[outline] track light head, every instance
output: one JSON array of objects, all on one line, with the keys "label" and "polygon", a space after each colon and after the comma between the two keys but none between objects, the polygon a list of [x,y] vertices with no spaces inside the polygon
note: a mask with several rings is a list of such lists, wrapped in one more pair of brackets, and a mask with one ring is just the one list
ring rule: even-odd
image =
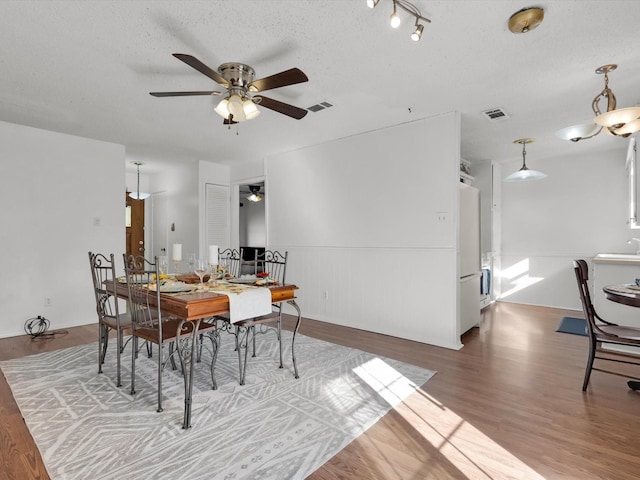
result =
[{"label": "track light head", "polygon": [[419,41],[421,38],[424,28],[425,27],[421,24],[418,24],[416,29],[415,30],[411,35],[411,39],[414,41]]},{"label": "track light head", "polygon": [[379,1],[380,0],[367,0],[367,5],[368,7],[373,9],[374,8],[378,5]]}]

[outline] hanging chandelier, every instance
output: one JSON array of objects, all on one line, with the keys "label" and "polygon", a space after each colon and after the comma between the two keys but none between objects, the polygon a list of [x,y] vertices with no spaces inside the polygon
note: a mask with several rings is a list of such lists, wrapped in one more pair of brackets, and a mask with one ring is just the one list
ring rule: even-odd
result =
[{"label": "hanging chandelier", "polygon": [[546,177],[547,175],[541,172],[529,169],[526,165],[526,144],[535,142],[533,138],[522,138],[514,141],[513,143],[522,145],[522,165],[521,169],[511,174],[504,179],[505,182],[529,181],[542,179]]},{"label": "hanging chandelier", "polygon": [[[616,109],[616,98],[613,92],[608,85],[608,74],[617,68],[617,64],[610,64],[599,67],[595,71],[596,74],[604,75],[604,89],[592,100],[592,110],[596,116],[591,124],[582,124],[576,125],[559,130],[555,133],[559,138],[576,142],[580,140],[592,138],[597,135],[604,129],[611,135],[625,138],[636,132],[640,131],[640,107],[631,107]],[[607,103],[607,109],[605,113],[600,112],[599,104],[602,99],[606,99]]]}]

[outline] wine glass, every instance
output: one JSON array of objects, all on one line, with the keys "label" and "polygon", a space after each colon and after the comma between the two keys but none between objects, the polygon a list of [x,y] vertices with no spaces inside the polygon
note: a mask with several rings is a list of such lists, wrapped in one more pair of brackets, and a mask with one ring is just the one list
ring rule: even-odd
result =
[{"label": "wine glass", "polygon": [[166,275],[168,268],[168,257],[164,255],[158,257],[158,269],[161,275]]},{"label": "wine glass", "polygon": [[196,254],[194,253],[189,253],[187,256],[187,262],[189,266],[189,270],[192,271],[194,270],[195,266],[196,258]]},{"label": "wine glass", "polygon": [[194,271],[199,278],[200,279],[200,283],[203,283],[203,278],[204,276],[207,272],[207,264],[204,258],[196,258],[194,264]]}]

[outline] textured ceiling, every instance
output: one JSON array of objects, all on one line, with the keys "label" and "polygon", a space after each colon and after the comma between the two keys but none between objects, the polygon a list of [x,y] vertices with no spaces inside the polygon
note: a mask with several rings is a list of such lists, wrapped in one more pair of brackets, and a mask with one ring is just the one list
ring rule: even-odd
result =
[{"label": "textured ceiling", "polygon": [[[0,1],[0,120],[126,145],[128,170],[135,170],[130,161],[145,161],[150,172],[170,162],[208,160],[224,163],[255,161],[273,153],[287,151],[454,110],[462,112],[462,156],[472,161],[519,159],[520,147],[511,143],[519,137],[534,137],[537,141],[526,150],[533,167],[536,157],[556,157],[567,153],[609,149],[627,142],[605,135],[575,144],[555,138],[556,129],[592,120],[591,101],[602,89],[604,80],[593,72],[601,64],[618,63],[618,70],[609,76],[620,107],[640,104],[640,34],[640,0],[549,0],[534,4],[546,10],[543,25],[525,35],[513,35],[507,28],[508,17],[531,4],[513,0],[415,0],[415,4],[430,20],[420,42],[411,42],[412,18],[401,13],[403,23],[397,31],[388,27],[392,0],[381,0],[376,10],[367,9],[364,0],[93,1]],[[265,109],[258,118],[228,129],[212,108],[219,97],[153,98],[150,91],[215,90],[219,85],[173,57],[172,53],[190,53],[214,69],[223,62],[242,62],[254,67],[258,79],[296,66],[308,75],[310,82],[272,90],[267,96],[304,108],[325,100],[335,105],[298,121]],[[480,113],[492,107],[503,107],[511,119],[491,124]]]}]

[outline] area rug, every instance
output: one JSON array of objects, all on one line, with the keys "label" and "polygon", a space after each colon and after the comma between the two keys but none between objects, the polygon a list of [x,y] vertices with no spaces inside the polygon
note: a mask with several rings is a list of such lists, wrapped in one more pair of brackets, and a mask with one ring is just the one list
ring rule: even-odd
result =
[{"label": "area rug", "polygon": [[580,318],[568,317],[563,317],[556,331],[557,332],[579,335],[584,336],[588,336],[586,323],[585,319]]},{"label": "area rug", "polygon": [[[285,358],[285,369],[278,369],[276,341],[267,337],[259,339],[257,357],[249,359],[246,385],[240,386],[237,381],[238,363],[232,335],[223,334],[216,372],[218,390],[212,390],[206,351],[202,363],[196,366],[191,430],[182,429],[184,388],[180,371],[167,368],[164,373],[164,412],[156,413],[156,365],[143,354],[136,363],[136,396],[129,395],[129,352],[123,356],[123,388],[115,387],[115,355],[111,344],[103,374],[96,374],[97,343],[1,362],[0,366],[39,449],[52,480],[161,479],[242,479],[281,480],[305,478],[433,376],[435,372],[401,362],[299,335],[295,339],[300,379],[294,379],[290,350]],[[284,343],[290,345],[291,333],[284,331]]]}]

